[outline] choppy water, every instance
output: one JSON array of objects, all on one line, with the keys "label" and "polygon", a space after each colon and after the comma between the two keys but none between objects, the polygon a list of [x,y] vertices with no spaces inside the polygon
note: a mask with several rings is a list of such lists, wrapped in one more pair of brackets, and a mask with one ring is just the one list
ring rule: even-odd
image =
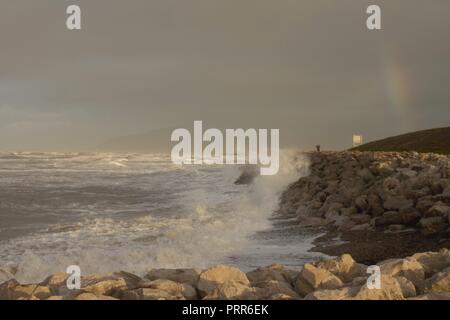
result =
[{"label": "choppy water", "polygon": [[232,184],[240,173],[237,166],[174,166],[166,155],[62,153],[2,153],[0,157],[0,266],[13,265],[18,268],[17,279],[24,281],[39,281],[52,272],[64,271],[68,265],[79,265],[84,274],[125,270],[141,274],[150,268],[203,267],[218,263],[234,264],[247,269],[276,262],[295,266],[311,259],[313,255],[306,252],[310,245],[311,235],[284,221],[272,221],[270,217],[277,204],[280,191],[307,169],[307,159],[297,161],[295,165],[286,157],[277,176],[258,177],[251,186],[239,186]]}]

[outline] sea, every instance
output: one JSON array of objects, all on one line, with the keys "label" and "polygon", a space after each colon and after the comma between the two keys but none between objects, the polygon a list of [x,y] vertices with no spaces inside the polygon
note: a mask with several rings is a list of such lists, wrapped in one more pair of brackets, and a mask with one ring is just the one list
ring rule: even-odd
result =
[{"label": "sea", "polygon": [[250,185],[234,185],[243,168],[237,165],[174,165],[169,155],[159,154],[77,153],[48,153],[28,152],[0,153],[0,266],[14,271],[16,279],[22,282],[37,282],[56,272],[65,272],[68,266],[78,265],[83,275],[114,272],[122,270],[141,275],[153,268],[203,268],[218,264],[234,265],[246,271],[277,262],[294,268],[317,258],[318,254],[308,252],[316,234],[298,225],[294,219],[285,219],[273,215],[278,206],[280,194],[291,183],[308,173],[309,162],[307,155],[292,151],[282,151],[279,172],[276,176],[259,176]]}]

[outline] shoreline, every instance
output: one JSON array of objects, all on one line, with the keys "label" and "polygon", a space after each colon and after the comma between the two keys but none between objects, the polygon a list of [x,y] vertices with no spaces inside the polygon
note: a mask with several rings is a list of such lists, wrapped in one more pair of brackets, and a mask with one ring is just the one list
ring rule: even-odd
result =
[{"label": "shoreline", "polygon": [[[450,157],[436,154],[365,152],[325,152],[309,154],[311,162],[310,174],[291,184],[282,194],[274,219],[291,219],[297,224],[318,233],[309,252],[317,252],[336,258],[322,259],[304,264],[301,270],[292,270],[278,264],[259,268],[246,273],[234,267],[218,265],[204,270],[196,269],[152,269],[142,278],[127,272],[121,271],[107,275],[92,275],[81,278],[81,290],[67,290],[66,282],[68,275],[64,273],[55,274],[38,284],[18,284],[11,272],[0,269],[0,299],[47,299],[56,300],[71,299],[86,300],[109,299],[141,300],[154,299],[283,299],[450,299],[450,225]],[[376,264],[381,268],[383,289],[368,290],[366,283],[368,278],[367,267]]]}]

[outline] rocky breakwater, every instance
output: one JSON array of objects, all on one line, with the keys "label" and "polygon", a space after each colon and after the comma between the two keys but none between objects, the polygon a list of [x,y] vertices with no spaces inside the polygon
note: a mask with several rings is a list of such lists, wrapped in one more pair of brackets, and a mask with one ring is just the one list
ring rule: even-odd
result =
[{"label": "rocky breakwater", "polygon": [[336,299],[369,299],[373,300],[386,299],[450,299],[450,250],[443,249],[438,252],[419,253],[404,259],[391,259],[377,263],[381,271],[381,289],[369,289],[367,285],[368,274],[366,265],[356,263],[350,255],[345,254],[335,259],[326,260],[305,264],[300,272],[275,264],[245,273],[234,267],[219,265],[204,270],[194,269],[151,269],[143,278],[123,271],[106,275],[94,275],[82,277],[80,290],[68,290],[66,283],[69,274],[59,273],[50,276],[39,284],[21,284],[13,279],[8,280],[0,285],[0,299],[15,300],[193,300],[240,299],[249,300]]},{"label": "rocky breakwater", "polygon": [[[403,253],[404,255],[427,250],[435,250],[449,246],[450,222],[450,157],[445,155],[429,154],[421,154],[414,152],[395,153],[391,152],[319,152],[310,154],[311,161],[310,174],[291,185],[282,195],[278,212],[279,216],[295,217],[304,225],[325,226],[330,235],[320,240],[328,240],[337,235],[350,243],[343,252],[355,254],[356,260],[377,261]],[[396,252],[381,254],[382,248],[368,247],[370,242],[376,242]],[[318,250],[334,255],[341,253],[331,250]],[[392,246],[392,240],[399,242],[396,250]],[[365,249],[358,251],[358,246]],[[369,257],[372,252],[374,257]]]}]

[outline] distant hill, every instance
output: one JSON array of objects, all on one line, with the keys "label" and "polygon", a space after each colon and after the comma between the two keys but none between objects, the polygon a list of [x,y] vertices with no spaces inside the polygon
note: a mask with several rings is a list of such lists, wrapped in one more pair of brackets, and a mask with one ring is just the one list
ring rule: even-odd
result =
[{"label": "distant hill", "polygon": [[439,128],[420,131],[409,133],[387,138],[380,140],[367,143],[355,148],[351,149],[357,151],[405,151],[430,152],[444,154],[450,154],[450,127],[446,127],[444,128]]}]

